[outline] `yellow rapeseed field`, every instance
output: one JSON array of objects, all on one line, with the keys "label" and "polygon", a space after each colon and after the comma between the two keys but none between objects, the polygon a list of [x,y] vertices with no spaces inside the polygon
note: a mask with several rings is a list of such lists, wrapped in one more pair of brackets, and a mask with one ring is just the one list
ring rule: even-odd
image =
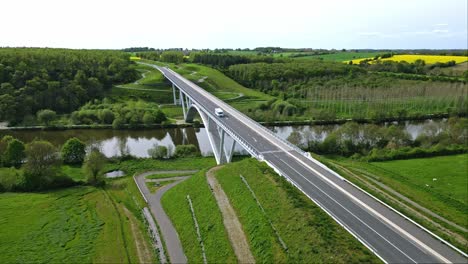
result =
[{"label": "yellow rapeseed field", "polygon": [[130,60],[140,60],[141,58],[140,57],[132,56],[131,55]]},{"label": "yellow rapeseed field", "polygon": [[[458,65],[458,63],[462,63],[468,61],[468,56],[451,56],[431,55],[395,55],[389,58],[381,59],[379,60],[383,61],[388,60],[401,62],[399,61],[405,61],[409,63],[412,63],[419,59],[424,60],[426,64],[433,64],[437,62],[440,62],[445,63],[451,61],[455,61]],[[353,60],[353,64],[359,64],[360,60],[361,61],[365,59],[355,59],[357,60]],[[348,62],[350,61],[345,61]]]}]

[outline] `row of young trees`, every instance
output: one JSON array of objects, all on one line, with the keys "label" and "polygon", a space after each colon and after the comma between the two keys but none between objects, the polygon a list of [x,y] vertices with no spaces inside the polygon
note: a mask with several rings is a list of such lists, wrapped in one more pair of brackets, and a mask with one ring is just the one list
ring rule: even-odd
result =
[{"label": "row of young trees", "polygon": [[71,138],[62,146],[60,150],[47,141],[41,140],[35,140],[27,144],[10,136],[4,136],[0,141],[0,167],[14,167],[23,171],[22,177],[10,179],[8,186],[2,186],[3,182],[8,180],[0,178],[0,190],[5,189],[8,191],[29,191],[42,190],[51,188],[64,187],[75,185],[77,183],[67,176],[61,171],[60,167],[61,163],[73,165],[83,165],[83,169],[88,177],[88,183],[95,185],[99,185],[103,184],[102,177],[102,170],[107,158],[96,148],[92,148],[87,155],[86,150],[86,145],[77,138]]},{"label": "row of young trees", "polygon": [[76,109],[89,100],[102,97],[105,90],[118,83],[126,83],[136,80],[138,76],[133,64],[126,53],[117,51],[93,50],[46,49],[32,48],[0,48],[0,120],[14,122],[18,122],[28,115],[33,115],[41,109],[50,109],[60,113],[68,113]]},{"label": "row of young trees", "polygon": [[208,65],[216,68],[225,69],[232,65],[241,64],[259,63],[261,62],[266,63],[281,62],[284,60],[280,59],[276,59],[272,57],[268,56],[247,56],[226,54],[212,53],[200,52],[190,53],[190,58],[194,63],[198,63]]}]

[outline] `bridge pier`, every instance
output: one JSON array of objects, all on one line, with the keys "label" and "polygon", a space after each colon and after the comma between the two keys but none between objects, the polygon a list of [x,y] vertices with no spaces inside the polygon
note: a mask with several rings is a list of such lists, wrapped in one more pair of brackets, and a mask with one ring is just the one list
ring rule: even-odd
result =
[{"label": "bridge pier", "polygon": [[[240,139],[234,137],[219,124],[220,121],[215,119],[218,118],[212,114],[214,113],[209,113],[202,107],[201,107],[194,102],[191,97],[182,90],[176,84],[172,83],[174,105],[181,105],[185,122],[193,122],[196,113],[198,112],[206,129],[207,133],[217,164],[231,163],[237,139],[238,141]],[[247,151],[252,152],[241,143],[239,144],[244,147]],[[177,90],[179,90],[179,97],[177,100]]]},{"label": "bridge pier", "polygon": [[176,88],[174,84],[172,84],[173,97],[174,105],[177,105],[176,90]]}]

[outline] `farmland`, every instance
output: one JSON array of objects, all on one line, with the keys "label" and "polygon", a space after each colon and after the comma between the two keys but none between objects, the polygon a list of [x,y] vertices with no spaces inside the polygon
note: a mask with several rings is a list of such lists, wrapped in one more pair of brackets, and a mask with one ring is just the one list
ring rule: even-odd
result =
[{"label": "farmland", "polygon": [[[409,63],[413,63],[417,60],[424,60],[426,64],[434,64],[438,62],[442,63],[446,63],[450,61],[455,61],[457,64],[462,63],[468,61],[468,57],[466,56],[453,56],[431,55],[412,55],[407,54],[403,55],[393,55],[393,56],[389,58],[379,59],[379,61],[394,61],[399,62],[404,61]],[[365,59],[373,59],[373,57],[365,57],[367,58],[357,59],[353,59],[353,64],[359,64],[359,62]],[[345,62],[349,62],[349,58],[348,60],[342,60]]]}]

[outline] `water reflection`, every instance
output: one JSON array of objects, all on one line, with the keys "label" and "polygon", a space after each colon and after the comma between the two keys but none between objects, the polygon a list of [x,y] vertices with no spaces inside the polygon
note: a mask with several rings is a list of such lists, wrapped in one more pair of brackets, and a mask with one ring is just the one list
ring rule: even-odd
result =
[{"label": "water reflection", "polygon": [[[212,151],[205,128],[173,128],[171,129],[126,130],[98,129],[81,129],[58,131],[0,131],[0,137],[7,135],[11,135],[27,143],[36,138],[46,140],[59,147],[67,140],[72,137],[77,137],[89,146],[97,144],[107,157],[120,156],[125,153],[138,157],[149,157],[148,152],[155,144],[165,146],[174,151],[176,145],[187,144],[192,144],[196,146],[204,156],[208,156],[212,155]],[[293,131],[298,131],[302,137],[303,144],[310,140],[319,141],[323,141],[329,133],[339,128],[339,125],[317,125],[313,126],[299,126],[271,127],[271,129],[282,138],[287,139]],[[413,139],[423,132],[429,126],[433,125],[439,127],[446,123],[446,119],[439,120],[413,121],[408,121],[397,124],[403,127],[411,135]],[[247,154],[237,143],[235,152]],[[394,123],[386,123],[385,127]]]}]

